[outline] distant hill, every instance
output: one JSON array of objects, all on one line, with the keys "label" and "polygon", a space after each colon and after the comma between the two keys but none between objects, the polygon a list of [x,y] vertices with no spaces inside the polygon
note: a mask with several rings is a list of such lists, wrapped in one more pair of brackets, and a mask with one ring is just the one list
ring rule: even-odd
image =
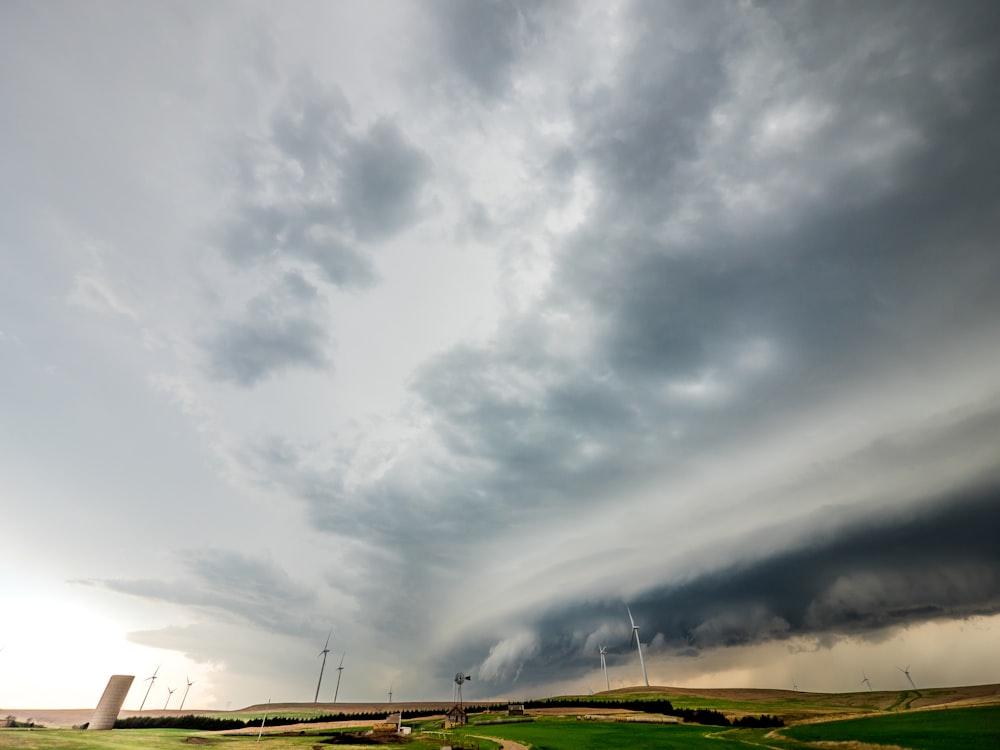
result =
[{"label": "distant hill", "polygon": [[[706,708],[719,711],[730,717],[752,714],[771,714],[779,716],[789,723],[801,723],[825,718],[878,713],[988,705],[1000,705],[1000,684],[969,686],[923,688],[897,691],[862,691],[850,693],[817,693],[801,691],[746,688],[691,688],[664,686],[622,688],[586,696],[554,696],[553,701],[560,698],[587,701],[652,698],[669,700],[677,708]],[[192,714],[222,717],[268,714],[300,715],[368,713],[383,711],[409,711],[444,710],[454,704],[450,701],[335,703],[288,702],[253,705],[231,711],[209,710],[194,708],[178,711],[146,710],[141,715],[156,716]],[[19,721],[32,721],[50,727],[69,727],[89,721],[95,709],[0,709],[0,718],[12,716]],[[121,718],[138,715],[137,711],[121,711]]]}]

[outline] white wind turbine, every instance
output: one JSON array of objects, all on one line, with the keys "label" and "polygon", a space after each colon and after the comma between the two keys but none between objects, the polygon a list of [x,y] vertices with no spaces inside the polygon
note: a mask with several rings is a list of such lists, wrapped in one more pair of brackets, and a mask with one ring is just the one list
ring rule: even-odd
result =
[{"label": "white wind turbine", "polygon": [[159,667],[159,664],[154,673],[150,677],[145,679],[150,683],[148,687],[145,695],[139,709],[140,713],[143,709],[144,705],[152,687],[156,680]]},{"label": "white wind turbine", "polygon": [[635,622],[631,614],[630,610],[627,605],[627,609],[632,629],[632,640],[634,640],[636,644],[639,656],[645,684],[649,688],[649,683],[643,658],[641,648],[641,644],[639,638],[639,627]]},{"label": "white wind turbine", "polygon": [[168,694],[163,710],[166,710],[173,693],[177,690],[172,688],[168,687],[167,686]]},{"label": "white wind turbine", "polygon": [[319,693],[326,661],[328,653],[330,652],[328,648],[330,638],[332,635],[332,629],[331,629],[323,649],[320,653],[322,660],[321,669],[314,699],[314,703],[318,702],[318,697]]},{"label": "white wind turbine", "polygon": [[194,681],[190,681],[189,677],[186,676],[186,688],[182,698],[179,710],[182,710],[187,696],[191,686],[194,684]]},{"label": "white wind turbine", "polygon": [[917,689],[910,675],[909,670],[909,664],[908,666],[904,669],[897,667],[898,670],[905,674],[906,677],[910,683],[912,688]]},{"label": "white wind turbine", "polygon": [[607,648],[604,644],[600,644],[599,649],[601,665],[604,675],[606,679],[607,689],[610,690],[610,685],[607,668],[606,661],[606,652]]},{"label": "white wind turbine", "polygon": [[335,690],[334,703],[338,702],[337,701],[337,697],[339,693],[339,687],[341,679],[342,672],[344,668],[343,666],[343,662],[346,655],[346,651],[342,656],[340,663],[337,669],[338,674],[337,677],[337,682]]},{"label": "white wind turbine", "polygon": [[863,679],[860,684],[867,684],[871,692],[873,689],[869,680],[863,670]]}]

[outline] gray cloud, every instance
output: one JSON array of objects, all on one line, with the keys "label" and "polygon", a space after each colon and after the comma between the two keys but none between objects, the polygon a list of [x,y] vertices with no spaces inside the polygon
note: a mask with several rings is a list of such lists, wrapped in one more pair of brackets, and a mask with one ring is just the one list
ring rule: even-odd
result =
[{"label": "gray cloud", "polygon": [[[263,127],[237,150],[234,195],[212,238],[228,265],[209,269],[227,312],[197,341],[209,378],[245,387],[217,410],[227,480],[254,482],[277,499],[297,498],[331,560],[315,593],[275,564],[230,552],[185,553],[177,576],[99,581],[106,589],[194,609],[200,624],[132,634],[132,640],[204,658],[235,631],[325,637],[311,612],[336,599],[378,644],[364,656],[371,663],[424,659],[446,688],[455,669],[473,669],[496,690],[553,684],[595,668],[595,643],[612,644],[612,665],[629,659],[626,596],[659,663],[742,645],[876,639],[907,625],[1000,612],[997,552],[998,337],[1000,108],[996,104],[998,16],[993,3],[842,5],[635,3],[604,10],[512,3],[429,3],[431,65],[410,65],[418,94],[372,88],[363,123],[335,83],[295,78]],[[411,298],[378,289],[380,248],[420,223],[436,200],[435,218],[418,233],[436,273],[449,274],[454,238],[474,237],[460,263],[483,273],[467,287],[489,296],[488,264],[496,258],[498,304],[437,299],[452,317],[500,315],[494,331],[450,346],[459,328],[396,349],[394,319],[413,314]],[[255,407],[253,386],[288,370],[331,368],[333,294],[338,314],[357,314],[377,347],[351,341],[354,373],[293,394],[264,439],[225,412]],[[410,399],[396,415],[360,414],[386,392],[391,404],[407,374]],[[148,319],[151,309],[134,293],[118,326]],[[525,252],[540,261],[525,285],[513,271]],[[330,418],[300,415],[332,390]],[[3,324],[9,335],[29,342],[31,327]],[[183,392],[193,406],[205,389],[193,381]],[[378,60],[364,75],[412,61]],[[362,306],[341,291],[368,289]],[[44,295],[12,291],[33,307]],[[188,325],[168,320],[164,340]],[[280,537],[290,557],[302,542]],[[52,276],[38,253],[37,277]],[[325,38],[313,58],[328,60]],[[391,283],[415,267],[399,265]],[[504,308],[522,290],[527,301]]]},{"label": "gray cloud", "polygon": [[421,189],[430,175],[430,163],[428,158],[408,141],[397,124],[389,120],[380,120],[374,124],[363,137],[356,140],[341,162],[341,192],[344,208],[357,235],[363,239],[376,239],[390,236],[414,222],[419,216],[419,201]]},{"label": "gray cloud", "polygon": [[308,635],[316,637],[324,628],[310,621],[309,613],[318,601],[315,592],[294,581],[287,573],[272,562],[228,550],[203,549],[176,553],[178,562],[188,575],[174,581],[111,579],[87,582],[125,594],[193,607],[232,623],[244,623],[269,632],[294,636]]},{"label": "gray cloud", "polygon": [[421,219],[421,195],[432,173],[430,157],[410,141],[395,120],[383,117],[361,132],[351,127],[349,104],[338,89],[325,88],[306,77],[292,83],[285,104],[274,114],[267,140],[240,153],[238,166],[243,182],[243,194],[218,233],[221,249],[236,264],[259,264],[291,259],[313,263],[330,283],[342,288],[370,286],[376,280],[374,265],[364,244],[386,240]]},{"label": "gray cloud", "polygon": [[274,286],[269,294],[257,296],[248,302],[244,319],[226,322],[203,346],[209,358],[209,372],[214,378],[247,387],[252,386],[271,375],[294,367],[325,368],[328,364],[327,349],[330,343],[329,335],[318,314],[322,310],[316,289],[298,274],[289,272]]},{"label": "gray cloud", "polygon": [[228,257],[239,263],[264,263],[276,261],[283,257],[305,261],[315,264],[329,282],[339,287],[350,288],[362,288],[370,286],[375,280],[374,266],[370,258],[352,244],[350,230],[339,209],[331,204],[305,202],[300,204],[280,207],[272,206],[244,205],[227,227],[224,243]]},{"label": "gray cloud", "polygon": [[433,16],[436,40],[444,57],[443,71],[468,85],[481,96],[490,99],[502,96],[511,84],[512,73],[525,48],[537,40],[543,33],[543,23],[540,17],[546,9],[542,3],[522,0],[511,2],[504,0],[492,0],[476,3],[465,3],[460,0],[435,0],[429,4]]}]

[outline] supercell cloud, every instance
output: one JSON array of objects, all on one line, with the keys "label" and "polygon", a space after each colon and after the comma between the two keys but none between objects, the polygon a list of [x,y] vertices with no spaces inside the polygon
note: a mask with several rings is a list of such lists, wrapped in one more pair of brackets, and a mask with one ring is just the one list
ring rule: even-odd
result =
[{"label": "supercell cloud", "polygon": [[[1,559],[30,586],[83,603],[122,643],[119,671],[138,674],[169,658],[177,672],[202,670],[205,705],[310,697],[317,650],[332,626],[331,649],[347,654],[344,696],[363,701],[393,683],[406,699],[447,697],[455,671],[473,673],[476,697],[577,690],[594,683],[599,645],[607,644],[616,685],[635,684],[625,604],[635,613],[656,682],[784,686],[807,654],[890,662],[928,632],[998,627],[1000,446],[1000,164],[1000,15],[992,3],[635,3],[429,3],[147,8],[99,2],[96,13],[16,2],[3,10],[0,86],[10,115],[0,125],[4,157],[0,295],[2,493],[14,500],[12,547]],[[919,668],[926,681],[995,681],[930,650]],[[25,624],[3,653],[34,650]],[[854,690],[853,670],[817,688]]]}]

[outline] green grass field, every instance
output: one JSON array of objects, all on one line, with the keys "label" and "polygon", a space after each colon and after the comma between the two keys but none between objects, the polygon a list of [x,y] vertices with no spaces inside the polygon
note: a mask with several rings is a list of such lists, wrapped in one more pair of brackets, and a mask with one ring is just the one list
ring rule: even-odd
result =
[{"label": "green grass field", "polygon": [[492,736],[513,740],[530,746],[535,750],[598,750],[618,748],[628,748],[632,750],[679,750],[705,748],[723,750],[724,746],[711,736],[724,731],[720,728],[692,725],[648,725],[632,723],[590,722],[552,718],[526,724],[515,724],[464,728],[458,734]]},{"label": "green grass field", "polygon": [[780,735],[802,741],[855,741],[876,744],[898,745],[916,750],[981,750],[985,748],[1000,748],[1000,706],[982,707],[900,713],[856,719],[795,726],[780,730]]},{"label": "green grass field", "polygon": [[[237,736],[168,729],[115,730],[108,732],[93,732],[63,729],[0,729],[0,747],[27,750],[189,750],[196,747],[212,750],[313,750],[324,738],[318,731],[286,736],[264,734],[258,744],[255,733]],[[440,738],[419,737],[404,746],[410,750],[437,750],[444,744]],[[333,750],[349,750],[354,747],[371,749],[371,745],[338,745],[328,745]],[[490,743],[480,743],[482,750],[488,750],[496,746]]]},{"label": "green grass field", "polygon": [[[896,693],[816,694],[779,691],[754,695],[744,691],[728,697],[661,693],[651,696],[670,699],[676,707],[706,708],[724,712],[732,718],[741,715],[777,714],[789,719],[823,716],[823,720],[778,729],[734,729],[684,724],[648,724],[580,721],[570,716],[536,715],[527,723],[489,723],[507,718],[501,713],[472,714],[471,724],[443,732],[441,718],[408,721],[415,729],[411,740],[403,745],[411,750],[438,750],[442,745],[477,742],[481,750],[494,750],[495,745],[477,737],[498,737],[519,742],[536,750],[596,750],[600,748],[658,749],[739,748],[764,747],[779,750],[816,750],[816,742],[863,743],[867,746],[892,746],[918,750],[976,750],[1000,747],[1000,704],[930,710],[909,710],[911,706],[932,699],[946,704],[956,692],[950,689],[901,691]],[[330,730],[299,726],[285,734],[265,734],[258,745],[256,733],[233,735],[179,729],[140,729],[105,732],[40,728],[0,728],[0,748],[37,750],[186,750],[196,745],[223,750],[314,750],[319,747],[359,748],[363,745],[321,745]],[[277,715],[313,715],[309,710],[277,710]],[[252,708],[239,713],[241,718],[260,717]],[[987,700],[996,700],[996,690],[987,690]],[[839,719],[847,711],[856,718]],[[616,705],[612,696],[607,707]]]}]

